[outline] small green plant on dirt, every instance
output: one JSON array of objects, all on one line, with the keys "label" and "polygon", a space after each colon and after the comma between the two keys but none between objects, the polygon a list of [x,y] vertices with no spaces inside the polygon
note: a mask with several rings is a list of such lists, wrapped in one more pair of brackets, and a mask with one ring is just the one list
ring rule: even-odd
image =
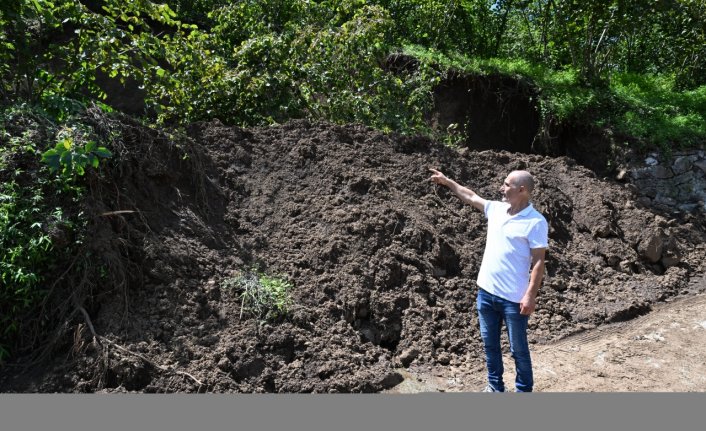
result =
[{"label": "small green plant on dirt", "polygon": [[107,148],[100,146],[93,140],[89,140],[82,142],[81,135],[77,133],[75,129],[71,128],[63,128],[57,135],[57,141],[55,147],[47,151],[42,154],[42,161],[49,166],[50,170],[54,172],[59,172],[64,176],[72,176],[74,173],[80,176],[84,175],[85,171],[88,167],[98,168],[101,159],[107,159],[113,155]]},{"label": "small green plant on dirt", "polygon": [[251,270],[240,275],[223,281],[222,286],[226,288],[234,288],[240,290],[241,307],[240,312],[240,319],[247,312],[261,322],[274,320],[287,315],[292,304],[291,292],[293,285],[288,281],[280,277],[267,275],[255,270]]}]

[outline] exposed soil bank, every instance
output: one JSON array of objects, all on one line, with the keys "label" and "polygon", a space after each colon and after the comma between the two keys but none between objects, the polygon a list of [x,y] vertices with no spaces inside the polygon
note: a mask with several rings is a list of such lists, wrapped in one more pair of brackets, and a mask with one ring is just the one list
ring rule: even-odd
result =
[{"label": "exposed soil bank", "polygon": [[[387,135],[362,127],[296,122],[277,127],[244,130],[215,123],[195,124],[189,131],[190,141],[179,145],[136,125],[125,125],[116,163],[93,188],[87,204],[96,220],[93,249],[99,261],[114,262],[119,255],[124,284],[107,286],[86,306],[96,333],[115,344],[96,345],[81,314],[66,323],[75,333],[50,366],[17,375],[7,366],[0,381],[3,392],[176,392],[378,392],[401,382],[397,368],[427,364],[477,369],[483,362],[475,312],[475,279],[486,241],[483,216],[428,181],[428,167],[436,167],[488,198],[497,198],[500,184],[511,169],[529,169],[539,181],[533,204],[550,220],[550,243],[546,280],[541,290],[538,309],[530,321],[532,342],[543,343],[610,322],[623,321],[649,312],[654,303],[689,292],[689,278],[704,271],[706,221],[691,215],[671,220],[641,208],[629,186],[600,179],[570,159],[492,151],[453,150],[425,139]],[[246,313],[241,317],[238,289],[222,287],[224,281],[255,264],[269,273],[284,276],[294,284],[294,306],[289,317],[262,325]],[[102,216],[113,211],[136,211]]]}]

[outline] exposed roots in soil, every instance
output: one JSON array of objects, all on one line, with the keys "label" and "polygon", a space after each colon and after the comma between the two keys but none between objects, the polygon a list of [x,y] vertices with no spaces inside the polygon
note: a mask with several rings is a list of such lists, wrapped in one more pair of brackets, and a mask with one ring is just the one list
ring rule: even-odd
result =
[{"label": "exposed roots in soil", "polygon": [[[185,376],[194,381],[198,386],[196,392],[199,392],[203,383],[192,375],[186,372],[177,370],[171,367],[164,366],[157,363],[138,353],[132,351],[104,337],[99,336],[96,332],[94,328],[88,312],[82,307],[77,305],[77,309],[81,312],[85,320],[86,324],[89,328],[93,337],[93,342],[99,347],[100,351],[99,355],[102,360],[98,363],[102,365],[98,367],[100,377],[95,383],[97,387],[102,388],[107,370],[109,369],[109,353],[106,346],[111,346],[124,353],[135,356],[153,367],[159,370]],[[83,342],[80,329],[82,325],[78,325],[76,330],[76,334],[74,338],[74,346],[73,351],[75,354],[83,350]]]}]

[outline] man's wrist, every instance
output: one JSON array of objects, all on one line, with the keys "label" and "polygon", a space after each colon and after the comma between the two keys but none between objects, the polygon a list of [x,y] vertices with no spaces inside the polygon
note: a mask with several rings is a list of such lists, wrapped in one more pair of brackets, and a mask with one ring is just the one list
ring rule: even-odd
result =
[{"label": "man's wrist", "polygon": [[536,299],[536,293],[528,292],[524,295],[525,297],[526,298],[535,301]]}]

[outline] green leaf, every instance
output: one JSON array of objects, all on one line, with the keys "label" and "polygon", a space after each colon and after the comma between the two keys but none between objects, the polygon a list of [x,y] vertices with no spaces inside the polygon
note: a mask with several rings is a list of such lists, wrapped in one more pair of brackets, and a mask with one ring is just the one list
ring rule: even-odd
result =
[{"label": "green leaf", "polygon": [[61,140],[60,139],[59,144],[66,150],[70,150],[72,145],[72,143],[71,138],[65,138]]},{"label": "green leaf", "polygon": [[55,149],[51,149],[49,150],[48,150],[42,154],[42,159],[44,159],[46,157],[56,155],[60,152]]},{"label": "green leaf", "polygon": [[88,141],[86,144],[84,149],[86,153],[89,153],[93,151],[96,146],[97,145],[95,141]]},{"label": "green leaf", "polygon": [[84,166],[88,164],[89,163],[89,159],[87,155],[82,153],[79,153],[74,156],[73,161],[74,159],[74,164],[80,166]]},{"label": "green leaf", "polygon": [[52,171],[57,171],[60,167],[60,155],[55,149],[51,149],[42,154],[42,162],[46,163]]},{"label": "green leaf", "polygon": [[73,155],[71,152],[67,151],[60,155],[60,160],[61,164],[70,169],[73,159]]},{"label": "green leaf", "polygon": [[112,154],[107,148],[103,147],[97,147],[93,152],[93,154],[97,155],[98,157],[107,158],[112,157]]},{"label": "green leaf", "polygon": [[97,169],[99,166],[99,158],[93,154],[91,154],[87,157],[89,157],[89,161],[92,167]]}]

